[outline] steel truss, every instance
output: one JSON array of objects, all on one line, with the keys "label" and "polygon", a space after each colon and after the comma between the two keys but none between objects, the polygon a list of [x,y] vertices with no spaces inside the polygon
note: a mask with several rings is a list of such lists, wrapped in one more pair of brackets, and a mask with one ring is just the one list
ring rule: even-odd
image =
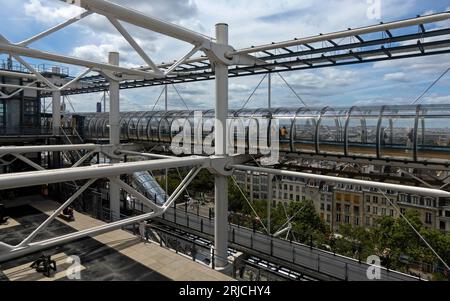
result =
[{"label": "steel truss", "polygon": [[11,155],[32,167],[37,170],[44,170],[46,169],[24,156],[24,154],[30,153],[53,152],[78,151],[83,150],[87,152],[79,158],[79,160],[72,165],[72,168],[77,167],[81,165],[88,159],[96,153],[104,152],[102,151],[109,146],[104,145],[86,144],[81,144],[77,145],[57,145],[35,146],[16,146],[0,147],[0,161],[4,156]]},{"label": "steel truss", "polygon": [[[0,175],[0,190],[80,180],[87,181],[41,225],[19,244],[14,246],[0,242],[0,262],[90,236],[94,236],[163,214],[178,197],[202,168],[209,168],[215,174],[215,246],[217,257],[216,267],[227,266],[227,229],[228,187],[227,176],[231,175],[233,168],[276,174],[288,172],[240,165],[243,159],[230,157],[226,151],[226,127],[218,126],[226,123],[228,111],[228,78],[263,73],[296,70],[446,53],[450,51],[449,29],[426,31],[424,25],[450,19],[450,13],[444,13],[339,32],[238,50],[229,45],[227,24],[217,24],[215,39],[158,19],[104,0],[79,0],[71,4],[78,3],[87,11],[77,18],[73,18],[15,45],[0,35],[0,53],[9,53],[28,70],[45,91],[44,96],[53,96],[53,120],[54,134],[59,135],[61,116],[59,106],[61,95],[85,93],[110,90],[110,130],[111,154],[120,154],[119,101],[119,89],[173,83],[215,79],[216,83],[215,112],[215,156],[207,157],[166,158],[149,161],[121,163],[98,165]],[[42,51],[26,47],[31,43],[39,40],[86,17],[93,12],[105,16],[148,65],[142,68],[127,68],[119,66],[119,55],[115,53],[110,54],[109,63],[101,63]],[[110,182],[110,193],[116,197],[120,188],[151,206],[152,212],[85,230],[41,241],[34,242],[35,237],[97,179],[108,178]],[[188,166],[193,167],[174,192],[162,206],[156,205],[120,179],[120,175],[141,171],[175,168]],[[119,22],[126,22],[191,44],[193,49],[177,61],[167,64],[156,65]],[[61,86],[57,86],[25,61],[21,56],[81,66],[87,69]],[[439,197],[450,197],[450,193],[440,190],[308,174],[290,172],[290,174],[310,178],[347,183],[351,182],[370,187],[384,188],[389,187],[395,190],[419,193]],[[403,34],[396,36],[390,31],[398,29],[404,30],[419,27],[420,33]],[[20,157],[29,150],[12,148],[4,151]],[[191,58],[197,51],[203,51],[206,56]],[[29,89],[33,86],[17,86],[16,89]],[[98,72],[100,76],[86,76],[91,72]],[[339,39],[349,39],[345,44],[340,44]],[[376,38],[378,33],[389,37]],[[404,45],[397,44],[408,41],[413,43]],[[433,37],[433,41],[423,40]],[[49,151],[49,146],[45,146],[45,151]]]},{"label": "steel truss", "polygon": [[[450,18],[450,13],[446,12],[417,18],[365,27],[282,42],[231,51],[233,55],[251,55],[251,61],[239,57],[236,67],[229,69],[229,77],[238,77],[277,72],[291,71],[399,59],[450,53],[450,28],[426,30],[424,24],[432,24]],[[44,80],[50,88],[16,87],[42,90],[41,96],[50,96],[53,90],[58,89],[62,91],[62,95],[70,95],[106,91],[110,88],[108,78],[114,71],[120,74],[120,89],[126,89],[215,79],[215,75],[208,56],[190,58],[212,39],[203,36],[197,37],[192,50],[180,59],[173,62],[156,65],[135,41],[116,18],[107,15],[108,19],[149,66],[138,69],[129,69],[107,64],[101,64],[84,60],[64,57],[27,48],[25,46],[75,22],[72,19],[28,40],[17,44],[10,44],[5,38],[0,45],[0,51],[7,51],[27,56],[59,61],[64,60],[74,64],[88,67],[88,69],[62,87],[56,87]],[[102,71],[105,75],[84,76],[91,71]],[[402,30],[398,35],[393,30]],[[133,77],[144,77],[144,79],[133,79]],[[80,86],[73,85],[80,80]],[[242,66],[241,61],[250,66]],[[35,70],[31,67],[30,71],[35,74]],[[84,13],[82,19],[90,14]],[[19,62],[23,61],[19,56]]]},{"label": "steel truss", "polygon": [[[130,224],[160,216],[180,197],[182,193],[203,167],[209,162],[209,158],[199,157],[164,159],[160,160],[104,165],[95,165],[87,167],[77,167],[53,170],[0,175],[0,189],[24,187],[78,180],[87,180],[87,182],[81,187],[68,199],[35,230],[18,245],[14,246],[0,242],[0,261],[5,261],[76,240],[84,237],[97,235],[117,229]],[[127,192],[141,201],[146,203],[153,211],[145,214],[85,230],[37,242],[33,242],[34,238],[40,233],[91,185],[100,178],[106,178],[120,186]],[[191,170],[163,205],[157,205],[120,179],[120,175],[141,171],[154,170],[168,168],[185,167],[192,166]]]},{"label": "steel truss", "polygon": [[[432,24],[449,17],[449,13],[444,13],[429,16],[349,30],[341,32],[333,33],[266,45],[247,48],[235,51],[236,54],[249,54],[258,58],[259,62],[249,66],[238,66],[229,69],[229,77],[238,77],[269,73],[290,71],[356,64],[450,53],[450,28],[426,30],[424,24]],[[211,80],[215,78],[215,74],[207,57],[199,57],[190,59],[184,58],[171,64],[164,63],[157,66],[160,70],[171,70],[161,77],[150,79],[125,81],[121,82],[120,89],[126,89],[189,82]],[[109,86],[108,82],[102,75],[83,77],[83,87],[74,87],[63,92],[68,95],[106,91]],[[396,34],[392,32],[400,28],[403,33]],[[170,74],[173,70],[176,74]],[[49,94],[43,92],[44,96]]]},{"label": "steel truss", "polygon": [[[179,158],[175,157],[146,161],[98,165],[93,165],[85,167],[77,167],[0,175],[0,190],[49,184],[80,180],[88,180],[35,230],[18,245],[13,246],[0,242],[0,262],[23,256],[41,250],[49,248],[89,236],[94,236],[121,228],[121,227],[141,221],[160,216],[169,209],[195,177],[202,168],[214,168],[214,160],[206,157],[190,156],[192,157]],[[33,243],[34,238],[40,233],[90,186],[97,180],[102,178],[107,178],[118,185],[125,191],[145,204],[154,211],[149,213],[111,223],[101,226]],[[132,187],[120,179],[120,175],[130,174],[134,172],[182,167],[192,166],[191,170],[163,205],[157,205]],[[422,195],[438,197],[450,197],[450,192],[435,189],[409,186],[362,180],[352,179],[273,169],[233,164],[229,167],[235,169],[279,175],[295,176],[310,179],[322,180],[332,182],[347,183],[382,189],[389,189]],[[149,154],[142,153],[143,156],[149,156]],[[37,151],[37,147],[31,151]],[[127,152],[137,154],[137,152]]]}]

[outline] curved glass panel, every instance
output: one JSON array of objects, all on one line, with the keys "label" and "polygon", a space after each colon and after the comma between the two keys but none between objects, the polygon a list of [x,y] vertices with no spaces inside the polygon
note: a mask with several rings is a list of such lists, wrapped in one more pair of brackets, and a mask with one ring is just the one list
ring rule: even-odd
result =
[{"label": "curved glass panel", "polygon": [[140,120],[144,114],[143,112],[134,114],[134,116],[130,118],[130,121],[128,125],[128,138],[131,139],[138,139],[138,125]]},{"label": "curved glass panel", "polygon": [[380,158],[413,159],[413,146],[415,134],[415,123],[417,106],[389,106],[384,109],[381,116],[380,137]]},{"label": "curved glass panel", "polygon": [[156,113],[154,112],[145,112],[143,116],[143,117],[140,118],[137,125],[137,139],[140,141],[144,141],[148,140],[148,135],[147,137],[148,132],[148,128],[151,116]]},{"label": "curved glass panel", "polygon": [[171,112],[167,112],[160,120],[159,129],[159,141],[162,142],[171,142],[172,135],[171,134],[171,127],[174,117],[180,112],[172,111]]},{"label": "curved glass panel", "polygon": [[230,117],[228,123],[228,131],[229,137],[228,137],[230,144],[230,151],[235,153],[239,150],[244,151],[248,149],[248,145],[249,131],[250,122],[256,110],[254,109],[246,109],[235,112],[234,117]]},{"label": "curved glass panel", "polygon": [[365,108],[353,107],[350,113],[347,121],[346,138],[348,150],[347,155],[358,156],[376,157],[377,153],[376,150],[377,136],[377,126],[380,112],[380,108]]},{"label": "curved glass panel", "polygon": [[343,137],[344,131],[345,119],[347,115],[348,109],[339,109],[327,108],[322,113],[320,120],[318,131],[318,147],[319,153],[326,154],[344,154],[344,141]]},{"label": "curved glass panel", "polygon": [[421,106],[419,113],[417,136],[417,156],[419,161],[439,161],[450,162],[450,107],[445,105],[435,105],[433,106]]},{"label": "curved glass panel", "polygon": [[96,137],[97,139],[96,129],[96,125],[97,119],[95,118],[91,118],[89,121],[88,129],[90,134],[90,137],[95,139]]},{"label": "curved glass panel", "polygon": [[[345,155],[359,157],[377,158],[378,153],[380,159],[442,163],[450,161],[450,105],[423,105],[419,106],[398,106],[341,108],[337,109],[327,108],[275,109],[230,110],[229,117],[236,121],[229,130],[230,137],[237,147],[246,149],[264,146],[263,139],[270,142],[270,122],[278,121],[280,128],[279,137],[280,151],[303,153],[315,153],[316,149],[323,154]],[[203,111],[201,123],[194,124],[194,111],[144,112],[130,112],[121,114],[120,125],[121,139],[170,143],[172,139],[183,127],[172,132],[171,127],[175,119],[186,119],[190,127],[191,133],[202,137],[204,153],[212,154],[214,147],[214,110]],[[62,120],[64,127],[76,127],[84,139],[109,138],[109,113],[88,113],[69,116]],[[263,126],[262,121],[269,124]]]},{"label": "curved glass panel", "polygon": [[293,148],[294,152],[311,153],[316,153],[315,142],[315,137],[317,122],[319,115],[319,111],[314,109],[310,110],[305,108],[297,112],[294,120],[293,129]]},{"label": "curved glass panel", "polygon": [[164,112],[158,112],[152,116],[149,123],[148,130],[148,136],[150,139],[150,141],[157,142],[159,142],[159,126],[161,119],[165,114]]},{"label": "curved glass panel", "polygon": [[292,135],[291,130],[293,121],[295,118],[295,112],[289,109],[279,109],[273,112],[273,119],[277,120],[279,128],[279,145],[280,151],[287,152],[291,152],[291,137]]},{"label": "curved glass panel", "polygon": [[98,139],[103,138],[103,125],[104,119],[98,118],[100,119],[96,119],[95,130],[95,137]]},{"label": "curved glass panel", "polygon": [[102,132],[103,134],[102,138],[108,138],[109,136],[109,118],[103,118],[102,128]]}]

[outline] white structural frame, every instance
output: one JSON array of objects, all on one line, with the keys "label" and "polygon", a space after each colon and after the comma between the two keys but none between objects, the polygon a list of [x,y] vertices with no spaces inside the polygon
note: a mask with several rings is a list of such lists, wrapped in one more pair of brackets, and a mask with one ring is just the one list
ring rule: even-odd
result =
[{"label": "white structural frame", "polygon": [[[81,187],[34,231],[20,243],[14,246],[0,242],[0,262],[15,258],[41,250],[89,236],[97,235],[118,229],[126,225],[160,216],[180,197],[182,193],[202,168],[209,165],[210,158],[192,156],[184,158],[155,160],[151,161],[98,165],[51,170],[44,170],[33,172],[0,175],[0,189],[24,187],[78,180],[87,180],[87,182]],[[106,178],[113,179],[114,183],[135,197],[149,205],[153,212],[111,223],[101,226],[38,242],[32,242],[35,237],[46,228],[51,221],[52,221],[91,185],[99,178]],[[168,168],[185,167],[187,166],[194,166],[191,170],[172,194],[162,206],[155,204],[119,178],[120,175],[141,171],[154,170]]]},{"label": "white structural frame", "polygon": [[103,152],[107,149],[111,147],[107,145],[85,144],[73,144],[71,145],[60,145],[38,146],[12,146],[0,147],[0,160],[7,155],[11,155],[32,167],[37,170],[44,170],[46,169],[24,156],[24,154],[33,153],[52,152],[56,152],[77,151],[84,150],[88,152],[72,165],[72,168],[77,167],[84,163],[87,159],[91,157],[93,154]]},{"label": "white structural frame", "polygon": [[[161,158],[149,161],[122,163],[113,160],[111,164],[53,170],[43,170],[23,173],[0,175],[0,190],[80,180],[88,181],[31,234],[16,246],[0,243],[0,262],[86,237],[98,235],[134,223],[161,215],[168,209],[202,168],[207,168],[215,172],[215,266],[221,268],[227,266],[228,237],[227,233],[228,185],[227,176],[231,174],[233,168],[283,175],[289,173],[293,175],[342,182],[357,182],[368,187],[387,188],[436,196],[450,197],[450,192],[434,189],[330,177],[239,165],[239,160],[228,156],[226,144],[227,131],[226,122],[228,115],[228,66],[237,65],[257,65],[265,62],[249,54],[281,47],[287,47],[386,30],[450,19],[450,13],[443,13],[407,20],[383,24],[313,37],[237,50],[230,46],[228,40],[228,26],[224,24],[216,24],[216,35],[214,39],[187,29],[104,0],[79,0],[72,3],[80,5],[86,12],[19,43],[13,44],[0,35],[0,52],[7,52],[34,74],[21,76],[41,82],[45,85],[44,89],[53,91],[53,133],[59,135],[61,119],[60,107],[62,90],[66,89],[91,71],[104,74],[110,82],[110,141],[113,154],[120,153],[119,118],[119,81],[133,79],[148,79],[164,77],[172,74],[181,63],[198,62],[209,60],[214,67],[215,73],[215,156],[209,157]],[[93,13],[105,16],[142,58],[148,66],[140,68],[127,68],[119,66],[119,54],[111,53],[107,64],[28,48],[28,45],[39,40],[88,16]],[[153,212],[38,242],[33,242],[34,238],[87,188],[99,178],[109,178],[114,196],[120,187],[137,198],[149,204]],[[156,205],[121,180],[120,175],[141,171],[194,166],[163,206]],[[157,66],[126,30],[120,22],[128,23],[192,44],[193,48],[179,60],[172,63]],[[27,63],[20,56],[28,57],[86,67],[86,71],[61,87],[58,87]],[[190,58],[198,51],[203,51],[207,57]],[[20,151],[11,148],[10,153],[17,155],[19,159],[23,159]],[[15,87],[21,89],[33,89],[32,85]],[[112,205],[117,206],[117,198],[113,198]],[[52,146],[45,146],[45,151],[49,151]],[[1,97],[8,97],[2,93]]]}]

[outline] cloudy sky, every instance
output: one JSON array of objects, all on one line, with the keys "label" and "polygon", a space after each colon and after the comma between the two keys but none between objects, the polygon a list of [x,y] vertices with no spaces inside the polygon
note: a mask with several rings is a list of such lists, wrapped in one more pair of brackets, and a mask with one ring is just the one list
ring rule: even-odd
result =
[{"label": "cloudy sky", "polygon": [[[119,3],[183,26],[212,37],[215,23],[226,22],[230,27],[230,42],[235,48],[239,48],[302,37],[384,22],[450,10],[450,0],[381,0],[381,20],[368,18],[369,0],[281,0],[275,1],[261,0],[113,0]],[[339,106],[374,104],[410,103],[450,66],[450,55],[412,59],[283,73],[285,78],[308,105]],[[122,66],[139,66],[144,64],[104,17],[92,14],[88,18],[30,46],[34,48],[90,59],[106,61],[108,51],[120,51]],[[12,42],[19,42],[78,13],[77,8],[55,0],[0,0],[0,32]],[[190,49],[190,45],[132,26],[126,25],[128,29],[155,62],[162,62],[177,59]],[[211,108],[214,102],[213,82],[202,82],[175,86],[190,109]],[[151,110],[161,92],[161,86],[121,91],[121,110]],[[230,107],[239,108],[247,99],[260,80],[261,76],[230,79]],[[274,74],[273,83],[273,106],[299,107],[300,103],[279,77]],[[450,75],[446,75],[423,99],[422,103],[450,103]],[[94,111],[96,102],[102,99],[100,93],[70,97],[77,111]],[[246,107],[257,108],[267,106],[267,87],[265,81]],[[186,108],[174,88],[169,87],[169,108],[179,109]],[[72,66],[69,71],[75,76],[83,70]],[[156,108],[163,108],[161,102]]]}]

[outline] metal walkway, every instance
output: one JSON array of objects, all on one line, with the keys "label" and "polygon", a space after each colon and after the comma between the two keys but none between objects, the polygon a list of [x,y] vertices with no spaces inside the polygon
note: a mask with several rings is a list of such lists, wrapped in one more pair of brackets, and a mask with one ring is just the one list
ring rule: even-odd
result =
[{"label": "metal walkway", "polygon": [[[239,250],[249,254],[264,258],[269,258],[273,262],[277,260],[281,262],[292,264],[302,269],[306,274],[318,279],[329,280],[368,281],[367,274],[367,270],[371,267],[366,263],[353,259],[305,245],[271,237],[258,232],[254,232],[250,229],[245,228],[234,225],[230,225],[228,229],[228,238],[230,245]],[[164,224],[173,225],[177,227],[181,227],[186,231],[192,231],[196,233],[210,237],[214,236],[214,220],[193,214],[177,209],[176,211],[172,210],[168,210],[158,221]],[[381,267],[381,281],[420,281],[416,277]]]}]

